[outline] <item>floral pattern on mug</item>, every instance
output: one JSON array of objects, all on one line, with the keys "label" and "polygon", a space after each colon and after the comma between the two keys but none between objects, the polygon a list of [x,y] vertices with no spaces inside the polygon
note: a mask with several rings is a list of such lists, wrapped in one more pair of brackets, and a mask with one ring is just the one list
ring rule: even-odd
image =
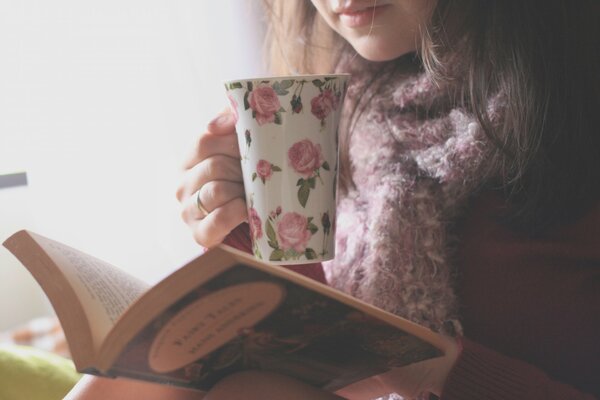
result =
[{"label": "floral pattern on mug", "polygon": [[303,257],[308,260],[316,259],[318,257],[314,249],[308,247],[308,243],[312,236],[318,231],[318,227],[311,221],[314,219],[295,212],[289,212],[282,214],[280,209],[278,208],[279,213],[271,213],[265,224],[267,238],[269,246],[273,249],[269,257],[269,261],[298,260]]},{"label": "floral pattern on mug", "polygon": [[249,149],[252,141],[251,137],[251,133],[249,129],[246,129],[245,132],[244,137],[245,135],[245,140],[247,148]]},{"label": "floral pattern on mug", "polygon": [[292,110],[292,114],[297,114],[301,112],[303,108],[302,100],[301,99],[300,95],[293,94],[290,104]]},{"label": "floral pattern on mug", "polygon": [[[337,163],[335,153],[329,154],[337,146],[337,132],[332,131],[337,123],[347,77],[335,76],[292,76],[283,78],[256,78],[251,80],[231,81],[225,84],[238,134],[244,178],[250,180],[246,193],[248,200],[248,220],[252,242],[252,252],[257,259],[269,260],[277,264],[294,264],[328,259],[333,256],[335,215],[331,201],[332,194],[335,201]],[[306,126],[306,131],[284,132],[288,122],[296,126]],[[275,159],[273,151],[276,147],[284,152]],[[254,204],[253,198],[259,194],[260,204]],[[290,187],[295,181],[297,194]],[[282,188],[277,184],[282,176]],[[287,159],[281,162],[281,155]]]},{"label": "floral pattern on mug", "polygon": [[323,239],[322,252],[320,253],[321,257],[325,257],[328,253],[327,248],[328,237],[331,231],[332,225],[328,210],[326,212],[322,214],[321,219],[321,224],[323,228]]},{"label": "floral pattern on mug", "polygon": [[288,151],[288,161],[293,170],[302,176],[295,185],[299,187],[297,195],[300,204],[305,208],[310,194],[310,190],[315,188],[317,178],[322,182],[320,169],[322,168],[327,171],[331,170],[329,164],[323,158],[320,144],[315,144],[307,138],[292,145]]},{"label": "floral pattern on mug", "polygon": [[281,206],[278,206],[276,209],[276,210],[270,212],[270,216],[271,220],[273,220],[279,216],[282,212],[282,210]]},{"label": "floral pattern on mug", "polygon": [[253,182],[256,178],[260,178],[263,184],[266,184],[266,181],[272,176],[273,172],[282,172],[281,168],[265,160],[261,159],[258,162],[256,166],[256,171],[252,175],[252,180]]},{"label": "floral pattern on mug", "polygon": [[316,79],[311,82],[320,89],[320,94],[311,99],[311,112],[315,117],[321,121],[321,126],[325,126],[325,120],[330,113],[338,108],[342,94],[339,87],[334,83],[335,81],[331,78],[326,78],[323,80]]},{"label": "floral pattern on mug", "polygon": [[250,233],[253,240],[252,241],[253,252],[256,257],[262,259],[262,256],[259,250],[258,245],[258,239],[263,238],[262,222],[260,216],[252,204],[248,209],[248,221]]},{"label": "floral pattern on mug", "polygon": [[238,105],[238,104],[232,96],[228,93],[227,92],[227,96],[230,103],[230,107],[234,120],[234,121],[236,124],[239,118]]},{"label": "floral pattern on mug", "polygon": [[273,88],[266,84],[260,84],[255,88],[249,92],[248,101],[249,106],[252,110],[252,114],[259,125],[264,125],[268,123],[281,123],[281,117],[277,115],[280,110],[281,106],[279,98]]},{"label": "floral pattern on mug", "polygon": [[322,120],[326,118],[332,111],[337,109],[337,102],[336,98],[331,89],[326,89],[317,96],[311,100],[311,113],[318,119]]},{"label": "floral pattern on mug", "polygon": [[251,236],[256,239],[260,239],[263,235],[262,226],[262,222],[260,217],[258,213],[254,207],[248,207],[248,217]]},{"label": "floral pattern on mug", "polygon": [[291,111],[292,109],[292,114],[298,114],[302,112],[303,108],[303,106],[301,96],[302,91],[304,84],[308,81],[304,80],[299,80],[301,81],[298,81],[291,99],[290,101]]},{"label": "floral pattern on mug", "polygon": [[249,158],[248,154],[249,154],[250,149],[252,141],[252,137],[251,133],[249,129],[246,129],[244,133],[245,145],[246,145],[244,154],[241,156],[241,160],[248,160]]},{"label": "floral pattern on mug", "polygon": [[[270,123],[281,124],[282,120],[281,113],[286,111],[281,105],[279,98],[281,83],[277,82],[270,85],[265,80],[256,84],[249,80],[246,84],[246,91],[243,98],[244,104],[244,110],[252,109],[252,116],[260,126]],[[245,88],[241,82],[233,82],[225,85],[227,90],[240,89]],[[293,80],[289,80],[289,86],[293,85]]]}]

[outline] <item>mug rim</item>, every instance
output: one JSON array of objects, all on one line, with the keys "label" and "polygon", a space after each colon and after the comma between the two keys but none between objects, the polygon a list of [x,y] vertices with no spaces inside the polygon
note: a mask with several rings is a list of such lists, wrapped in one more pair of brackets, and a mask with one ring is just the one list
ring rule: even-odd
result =
[{"label": "mug rim", "polygon": [[232,79],[228,79],[223,81],[224,84],[228,84],[238,82],[242,83],[243,82],[265,81],[269,81],[291,79],[295,80],[302,79],[312,79],[329,77],[334,78],[348,78],[352,75],[348,73],[332,73],[330,74],[309,74],[287,75],[261,76],[254,77],[250,78]]}]

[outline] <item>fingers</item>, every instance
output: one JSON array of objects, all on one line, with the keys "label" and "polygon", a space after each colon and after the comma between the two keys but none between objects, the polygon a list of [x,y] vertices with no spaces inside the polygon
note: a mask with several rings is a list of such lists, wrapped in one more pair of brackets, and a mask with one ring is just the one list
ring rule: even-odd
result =
[{"label": "fingers", "polygon": [[215,118],[209,122],[207,127],[208,131],[218,135],[226,135],[235,132],[235,122],[233,114],[229,108],[227,108]]},{"label": "fingers", "polygon": [[198,163],[207,158],[214,155],[225,155],[230,157],[239,159],[240,155],[238,143],[235,131],[235,123],[230,111],[221,114],[208,124],[207,131],[199,137],[193,150],[184,163],[183,168],[187,169],[191,168]]},{"label": "fingers", "polygon": [[[187,181],[178,194],[183,206],[181,217],[191,229],[195,240],[200,244],[206,247],[212,247],[222,242],[226,236],[238,225],[247,220],[247,212],[244,197],[244,186],[241,177],[241,169],[239,160],[224,156],[215,156],[203,161],[188,172]],[[206,212],[202,211],[198,205],[198,199]],[[190,193],[191,188],[200,188]]]},{"label": "fingers", "polygon": [[183,164],[185,169],[183,179],[176,193],[178,199],[182,204],[182,218],[192,230],[195,240],[200,244],[206,247],[211,247],[220,243],[234,228],[247,219],[247,215],[240,159],[240,154],[235,129],[235,122],[232,112],[228,109],[208,124],[207,131],[200,135],[192,152]]},{"label": "fingers", "polygon": [[226,181],[239,183],[243,183],[241,165],[239,159],[223,155],[216,155],[206,159],[195,165],[185,173],[184,182],[178,189],[176,194],[179,201],[182,202],[194,193],[200,188],[209,182],[214,181]]},{"label": "fingers", "polygon": [[[203,185],[198,192],[189,196],[183,201],[182,218],[186,223],[191,223],[197,220],[205,218],[210,212],[228,203],[235,198],[239,198],[244,199],[244,186],[240,183],[225,181],[210,181]],[[207,212],[201,211],[197,203],[199,197],[202,206]]]},{"label": "fingers", "polygon": [[200,220],[196,220],[188,224],[192,229],[194,239],[200,244],[206,247],[212,247],[221,243],[232,230],[247,219],[246,202],[241,198],[234,198],[234,199],[210,212],[206,217]]}]

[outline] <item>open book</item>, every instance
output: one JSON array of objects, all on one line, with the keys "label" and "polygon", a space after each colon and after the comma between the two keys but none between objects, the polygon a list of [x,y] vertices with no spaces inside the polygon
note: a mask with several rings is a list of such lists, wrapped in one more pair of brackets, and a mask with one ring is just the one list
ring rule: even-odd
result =
[{"label": "open book", "polygon": [[29,231],[18,231],[3,243],[28,269],[48,296],[63,327],[77,369],[81,372],[110,377],[120,376],[181,386],[206,391],[222,377],[241,370],[254,369],[279,372],[324,389],[334,391],[352,383],[397,367],[442,355],[444,351],[443,339],[432,331],[362,302],[283,267],[267,264],[225,245],[217,247],[192,260],[152,287],[111,265],[68,246]]}]

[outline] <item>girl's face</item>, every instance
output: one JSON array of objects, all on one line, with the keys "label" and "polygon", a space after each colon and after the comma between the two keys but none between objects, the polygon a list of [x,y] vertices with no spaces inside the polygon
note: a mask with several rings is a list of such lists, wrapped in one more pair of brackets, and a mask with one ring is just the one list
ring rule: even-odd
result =
[{"label": "girl's face", "polygon": [[311,0],[313,4],[329,26],[343,37],[363,57],[372,61],[385,61],[397,58],[402,55],[415,50],[420,39],[419,26],[427,22],[438,0]]}]

